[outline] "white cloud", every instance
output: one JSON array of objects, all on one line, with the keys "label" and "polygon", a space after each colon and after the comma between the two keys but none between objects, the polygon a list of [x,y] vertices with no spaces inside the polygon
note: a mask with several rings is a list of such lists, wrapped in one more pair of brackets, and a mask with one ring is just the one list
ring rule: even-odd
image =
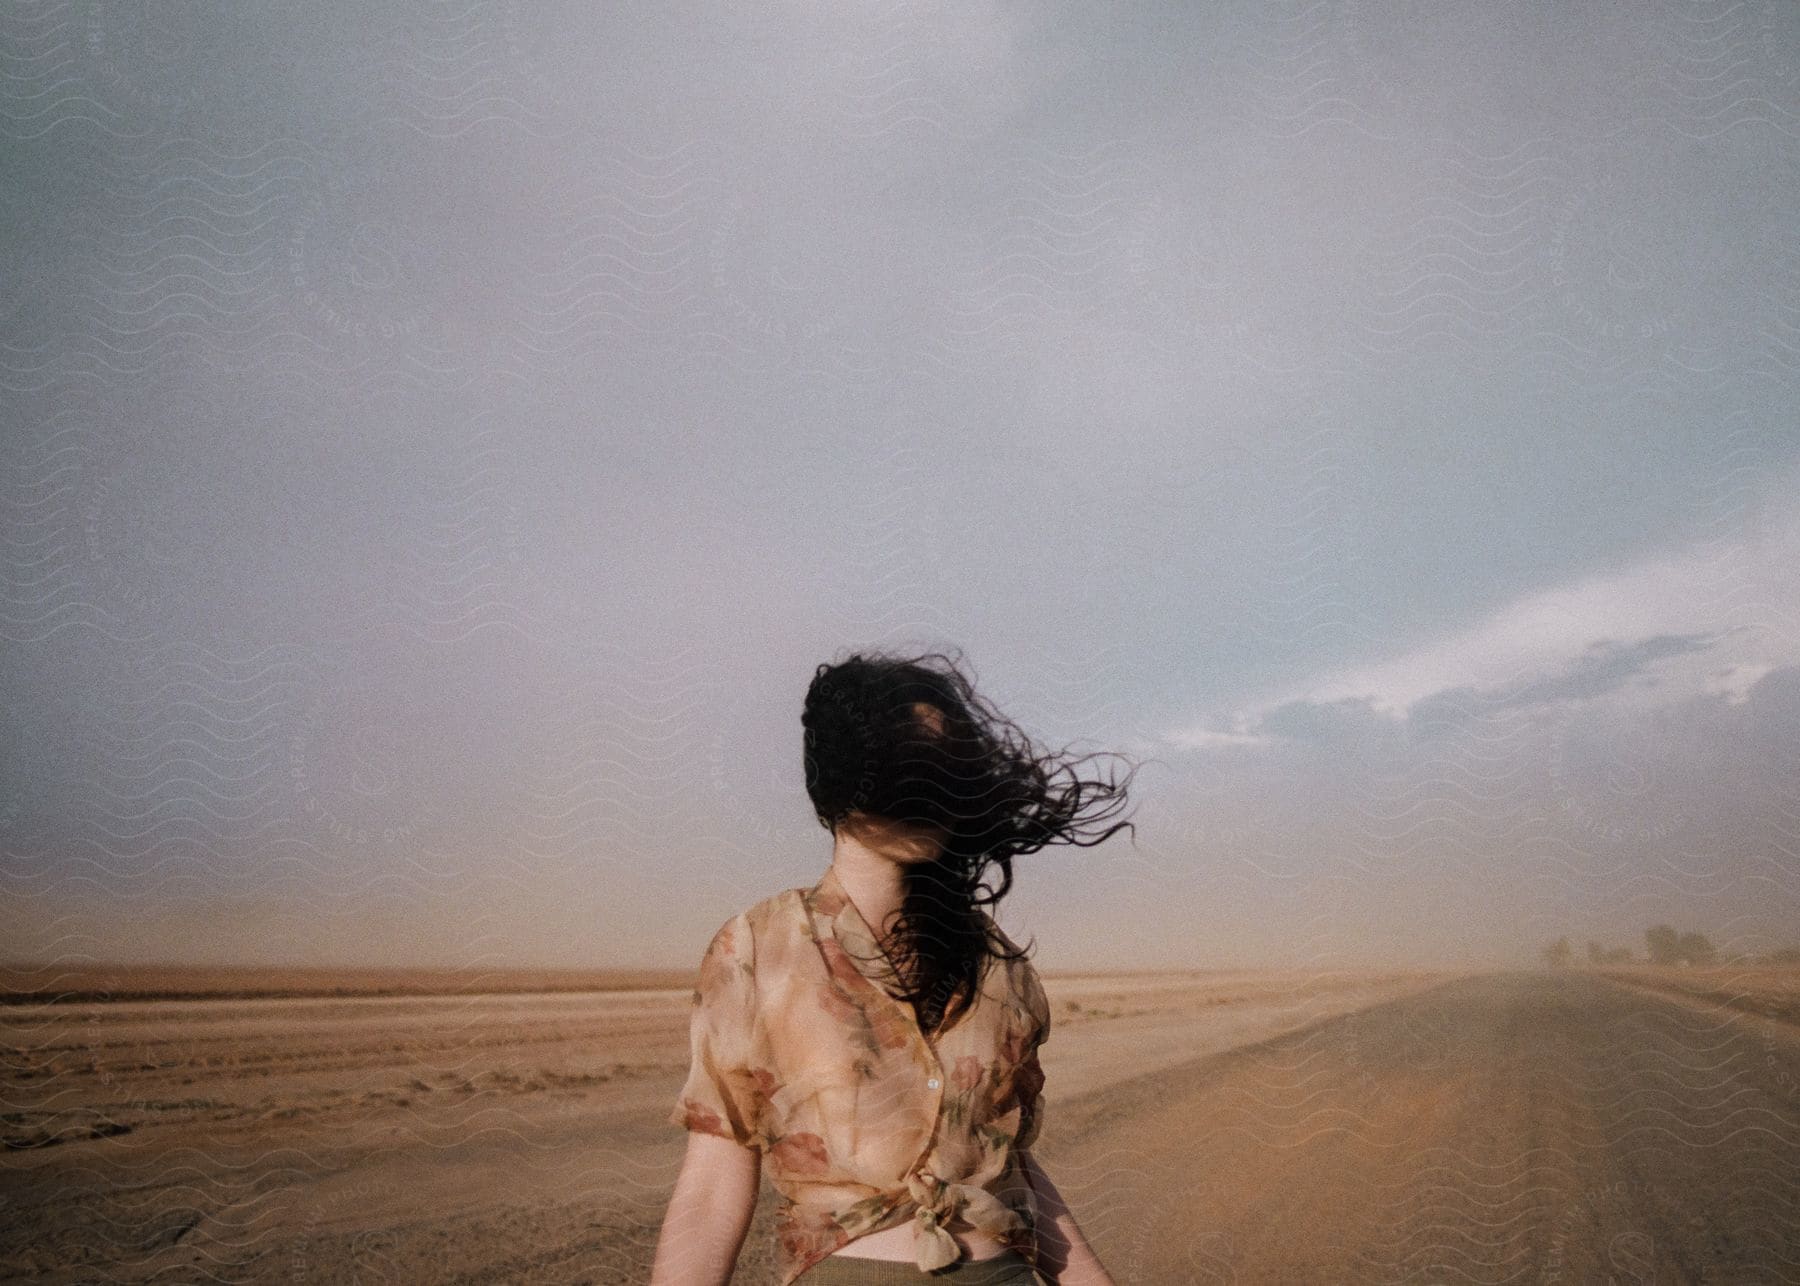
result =
[{"label": "white cloud", "polygon": [[1208,750],[1228,748],[1255,748],[1274,744],[1279,739],[1256,731],[1254,726],[1259,717],[1246,710],[1232,712],[1229,721],[1230,726],[1222,729],[1196,725],[1174,730],[1163,735],[1162,744],[1178,749],[1195,749]]},{"label": "white cloud", "polygon": [[1769,664],[1739,663],[1715,672],[1709,676],[1705,689],[1709,694],[1725,696],[1729,704],[1738,705],[1746,701],[1749,688],[1775,668]]},{"label": "white cloud", "polygon": [[1219,731],[1200,728],[1191,728],[1172,732],[1166,736],[1167,743],[1179,749],[1218,749],[1230,747],[1258,747],[1273,744],[1276,739],[1268,735],[1234,731]]},{"label": "white cloud", "polygon": [[1717,635],[1707,647],[1646,662],[1646,675],[1605,694],[1609,701],[1640,706],[1660,705],[1702,694],[1720,694],[1739,704],[1750,686],[1773,669],[1800,663],[1800,640],[1792,626],[1800,617],[1800,581],[1791,571],[1800,564],[1800,490],[1775,488],[1772,501],[1741,534],[1702,541],[1613,573],[1591,575],[1517,599],[1474,625],[1371,665],[1349,667],[1259,696],[1231,716],[1229,731],[1201,722],[1165,733],[1166,743],[1186,749],[1257,743],[1255,729],[1267,712],[1289,702],[1364,700],[1377,712],[1401,720],[1423,699],[1455,688],[1499,692],[1562,675],[1604,643],[1624,647],[1661,636]]}]

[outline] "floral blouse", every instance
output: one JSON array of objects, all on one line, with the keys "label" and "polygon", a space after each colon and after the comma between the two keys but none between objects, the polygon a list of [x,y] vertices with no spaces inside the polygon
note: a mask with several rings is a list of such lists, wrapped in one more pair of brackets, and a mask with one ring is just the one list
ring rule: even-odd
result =
[{"label": "floral blouse", "polygon": [[952,1026],[927,1039],[909,1006],[888,994],[879,982],[886,957],[832,869],[813,888],[785,890],[732,917],[714,935],[701,963],[690,1023],[691,1065],[669,1123],[734,1139],[762,1151],[765,1171],[781,1199],[776,1232],[781,1286],[856,1238],[913,1220],[916,1263],[927,1271],[957,1260],[963,1252],[943,1226],[959,1216],[1037,1263],[1038,1208],[1017,1154],[1039,1135],[1043,1080],[1037,1051],[1051,1030],[1048,1001],[1031,961],[992,962],[975,1003]]}]

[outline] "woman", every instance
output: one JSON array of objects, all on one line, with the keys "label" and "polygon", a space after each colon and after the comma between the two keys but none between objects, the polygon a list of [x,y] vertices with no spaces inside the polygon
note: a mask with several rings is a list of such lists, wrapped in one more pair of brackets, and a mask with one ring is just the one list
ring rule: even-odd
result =
[{"label": "woman", "polygon": [[[1131,822],[1085,833],[1123,805],[1126,784],[1077,778],[1075,764],[1044,755],[979,697],[953,661],[937,653],[911,658],[857,654],[816,670],[802,712],[805,781],[818,819],[835,837],[831,864],[816,885],[785,890],[732,917],[715,933],[701,964],[690,1029],[691,1070],[668,1121],[688,1130],[688,1148],[658,1243],[652,1286],[729,1281],[755,1208],[763,1160],[779,1196],[776,1257],[781,1286],[831,1286],[942,1281],[987,1285],[1113,1286],[1054,1185],[1029,1152],[1042,1120],[1039,1048],[1050,1033],[1050,1008],[1033,964],[985,911],[1011,889],[1011,858],[1057,843],[1093,846]],[[1000,872],[997,890],[982,883],[988,866]]]}]

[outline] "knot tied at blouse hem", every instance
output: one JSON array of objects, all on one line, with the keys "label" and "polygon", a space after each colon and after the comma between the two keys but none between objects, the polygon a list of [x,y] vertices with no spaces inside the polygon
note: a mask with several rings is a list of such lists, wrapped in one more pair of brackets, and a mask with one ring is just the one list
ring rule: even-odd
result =
[{"label": "knot tied at blouse hem", "polygon": [[918,1205],[914,1223],[914,1246],[916,1263],[921,1270],[929,1272],[954,1262],[962,1256],[962,1249],[944,1226],[960,1215],[976,1228],[996,1238],[1004,1238],[1025,1226],[1021,1216],[988,1191],[979,1186],[945,1181],[926,1171],[916,1171],[907,1177],[908,1194]]}]

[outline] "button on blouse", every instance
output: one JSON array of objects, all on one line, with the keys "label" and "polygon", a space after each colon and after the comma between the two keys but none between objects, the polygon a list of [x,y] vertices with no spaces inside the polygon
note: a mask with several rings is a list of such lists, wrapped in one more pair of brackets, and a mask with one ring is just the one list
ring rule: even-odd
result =
[{"label": "button on blouse", "polygon": [[970,1010],[927,1038],[911,1009],[883,988],[893,966],[830,867],[815,886],[781,892],[734,916],[715,933],[702,960],[690,1016],[690,1069],[668,1121],[761,1149],[765,1171],[778,1194],[777,1255],[781,1286],[856,1238],[912,1220],[915,1262],[927,1272],[961,1258],[961,1249],[944,1226],[961,1218],[1037,1263],[1037,1206],[1016,1154],[1036,1140],[1041,1123],[1043,1077],[1037,1051],[1051,1031],[1048,1000],[1030,960],[993,961]]}]

